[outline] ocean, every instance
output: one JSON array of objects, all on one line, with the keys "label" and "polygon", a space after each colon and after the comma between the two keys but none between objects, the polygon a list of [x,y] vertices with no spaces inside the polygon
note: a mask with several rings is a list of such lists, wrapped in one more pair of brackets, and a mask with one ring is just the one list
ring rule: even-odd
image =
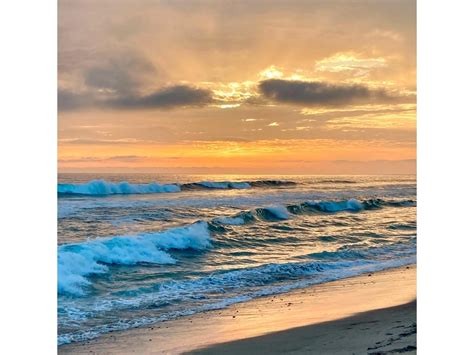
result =
[{"label": "ocean", "polygon": [[416,262],[416,179],[415,175],[357,176],[292,176],[115,174],[60,174],[58,178],[58,344],[88,340],[113,331],[145,326],[209,310],[218,309],[266,295],[283,293],[298,288]]}]

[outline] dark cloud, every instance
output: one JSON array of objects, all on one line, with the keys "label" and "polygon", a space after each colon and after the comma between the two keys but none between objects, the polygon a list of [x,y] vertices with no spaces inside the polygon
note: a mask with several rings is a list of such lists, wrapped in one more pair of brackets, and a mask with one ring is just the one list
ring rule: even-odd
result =
[{"label": "dark cloud", "polygon": [[370,89],[366,86],[358,84],[349,85],[345,84],[333,84],[322,82],[315,82],[279,79],[268,79],[260,82],[258,86],[260,92],[264,98],[277,102],[307,106],[334,106],[358,103],[381,102],[393,101],[394,99],[383,90],[374,90]]},{"label": "dark cloud", "polygon": [[147,94],[141,94],[147,90],[147,83],[151,84],[148,88],[154,83],[158,72],[154,65],[145,58],[133,52],[126,52],[89,66],[81,72],[85,88],[80,92],[69,91],[60,88],[58,94],[58,104],[59,110],[76,110],[86,108],[140,109],[169,108],[185,106],[201,106],[212,102],[212,91],[188,85],[165,86],[158,90]]},{"label": "dark cloud", "polygon": [[147,94],[143,94],[167,76],[146,58],[136,51],[122,51],[100,58],[84,67],[80,72],[84,86],[80,92],[69,91],[59,88],[58,97],[58,104],[59,110],[76,110],[90,107],[109,109],[147,109],[162,108],[166,109],[184,106],[201,106],[212,102],[212,91],[188,85],[165,86],[158,90]]},{"label": "dark cloud", "polygon": [[61,111],[77,110],[78,109],[89,106],[94,102],[91,96],[86,94],[78,93],[68,90],[59,88],[58,93],[58,110]]},{"label": "dark cloud", "polygon": [[134,109],[169,108],[184,106],[202,106],[212,102],[212,91],[205,89],[184,85],[166,87],[145,96],[126,96],[106,102],[106,106],[110,106],[115,108]]},{"label": "dark cloud", "polygon": [[112,58],[110,58],[99,65],[92,66],[84,70],[83,75],[85,84],[89,87],[95,89],[103,89],[115,92],[122,93],[130,92],[140,87],[145,82],[156,74],[156,70],[153,64],[146,59],[136,54],[130,53],[116,55]]},{"label": "dark cloud", "polygon": [[196,87],[184,85],[177,85],[165,87],[147,95],[127,94],[116,96],[110,96],[98,95],[94,100],[90,94],[74,93],[70,91],[60,89],[58,93],[58,107],[60,111],[76,110],[93,107],[108,109],[169,109],[178,107],[195,106],[203,106],[213,102],[212,91]]}]

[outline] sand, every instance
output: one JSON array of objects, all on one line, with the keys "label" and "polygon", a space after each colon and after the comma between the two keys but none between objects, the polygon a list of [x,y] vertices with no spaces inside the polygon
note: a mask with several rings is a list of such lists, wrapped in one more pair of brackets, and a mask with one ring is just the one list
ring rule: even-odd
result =
[{"label": "sand", "polygon": [[112,333],[91,341],[60,346],[57,351],[61,354],[172,354],[189,352],[199,354],[355,354],[407,354],[416,353],[416,265],[402,267],[313,286],[280,295],[266,297],[235,305],[223,310],[212,311],[158,324],[156,326]]},{"label": "sand", "polygon": [[294,328],[257,337],[219,344],[189,352],[188,354],[332,354],[377,354],[416,353],[416,301],[407,304],[373,311],[364,312],[350,317],[308,326]]}]

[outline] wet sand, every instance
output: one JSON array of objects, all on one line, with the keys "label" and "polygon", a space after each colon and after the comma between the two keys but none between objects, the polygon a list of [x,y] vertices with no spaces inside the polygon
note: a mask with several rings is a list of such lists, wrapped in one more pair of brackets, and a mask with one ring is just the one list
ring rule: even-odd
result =
[{"label": "wet sand", "polygon": [[172,354],[189,352],[199,354],[271,354],[279,353],[292,354],[407,354],[416,353],[416,264],[406,267],[396,268],[313,286],[280,295],[270,296],[234,305],[226,309],[207,312],[177,320],[160,323],[155,326],[112,333],[91,341],[60,346],[57,351],[61,354]]}]

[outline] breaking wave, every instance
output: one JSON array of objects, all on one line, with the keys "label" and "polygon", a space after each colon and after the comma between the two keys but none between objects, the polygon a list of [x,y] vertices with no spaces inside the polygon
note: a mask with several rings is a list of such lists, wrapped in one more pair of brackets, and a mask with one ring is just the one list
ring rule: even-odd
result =
[{"label": "breaking wave", "polygon": [[160,232],[143,234],[132,236],[119,236],[108,238],[93,239],[83,243],[62,245],[58,249],[58,292],[76,295],[84,295],[84,289],[91,284],[87,277],[94,274],[106,273],[109,265],[132,265],[140,263],[167,264],[172,264],[177,261],[165,251],[172,249],[192,249],[201,250],[211,246],[211,232],[225,231],[220,225],[238,226],[253,222],[257,219],[269,222],[290,219],[292,215],[315,212],[334,213],[343,211],[358,212],[367,209],[379,208],[383,206],[402,207],[415,202],[410,200],[398,201],[386,201],[379,199],[376,204],[371,200],[361,202],[355,199],[350,199],[343,201],[309,201],[298,205],[278,206],[269,206],[255,209],[251,211],[243,211],[233,216],[223,216],[217,217],[208,222],[200,221],[187,226],[175,228]]},{"label": "breaking wave", "polygon": [[175,228],[161,232],[144,234],[133,236],[121,236],[91,240],[82,243],[61,245],[58,249],[58,292],[75,295],[85,295],[85,288],[91,284],[87,277],[94,274],[106,273],[109,265],[132,265],[140,263],[167,264],[172,264],[176,262],[174,258],[165,251],[171,249],[192,249],[201,250],[210,246],[211,236],[206,222],[198,222],[187,226]]},{"label": "breaking wave", "polygon": [[214,181],[205,181],[192,183],[176,184],[159,184],[154,182],[146,184],[133,184],[125,181],[117,183],[109,182],[102,180],[93,180],[89,182],[81,184],[58,184],[58,195],[62,197],[71,195],[102,196],[118,194],[142,194],[165,193],[180,192],[181,190],[204,189],[247,189],[253,187],[267,187],[293,185],[297,183],[287,181],[276,181],[270,180],[242,182],[242,181],[231,182],[229,181],[220,182]]},{"label": "breaking wave", "polygon": [[206,181],[178,184],[179,183],[165,184],[161,184],[154,182],[146,184],[135,184],[125,181],[117,183],[100,180],[93,180],[89,182],[80,184],[68,184],[62,183],[58,184],[57,190],[59,197],[64,197],[73,195],[96,196],[103,196],[119,194],[143,194],[166,193],[180,192],[181,190],[212,189],[246,189],[254,187],[275,187],[295,185],[297,183],[290,181],[269,180],[249,181]]},{"label": "breaking wave", "polygon": [[142,194],[161,193],[178,192],[181,190],[179,186],[175,184],[169,184],[161,185],[157,183],[141,184],[131,184],[127,182],[114,183],[101,180],[95,180],[82,184],[58,184],[58,195],[97,195],[130,194]]}]

